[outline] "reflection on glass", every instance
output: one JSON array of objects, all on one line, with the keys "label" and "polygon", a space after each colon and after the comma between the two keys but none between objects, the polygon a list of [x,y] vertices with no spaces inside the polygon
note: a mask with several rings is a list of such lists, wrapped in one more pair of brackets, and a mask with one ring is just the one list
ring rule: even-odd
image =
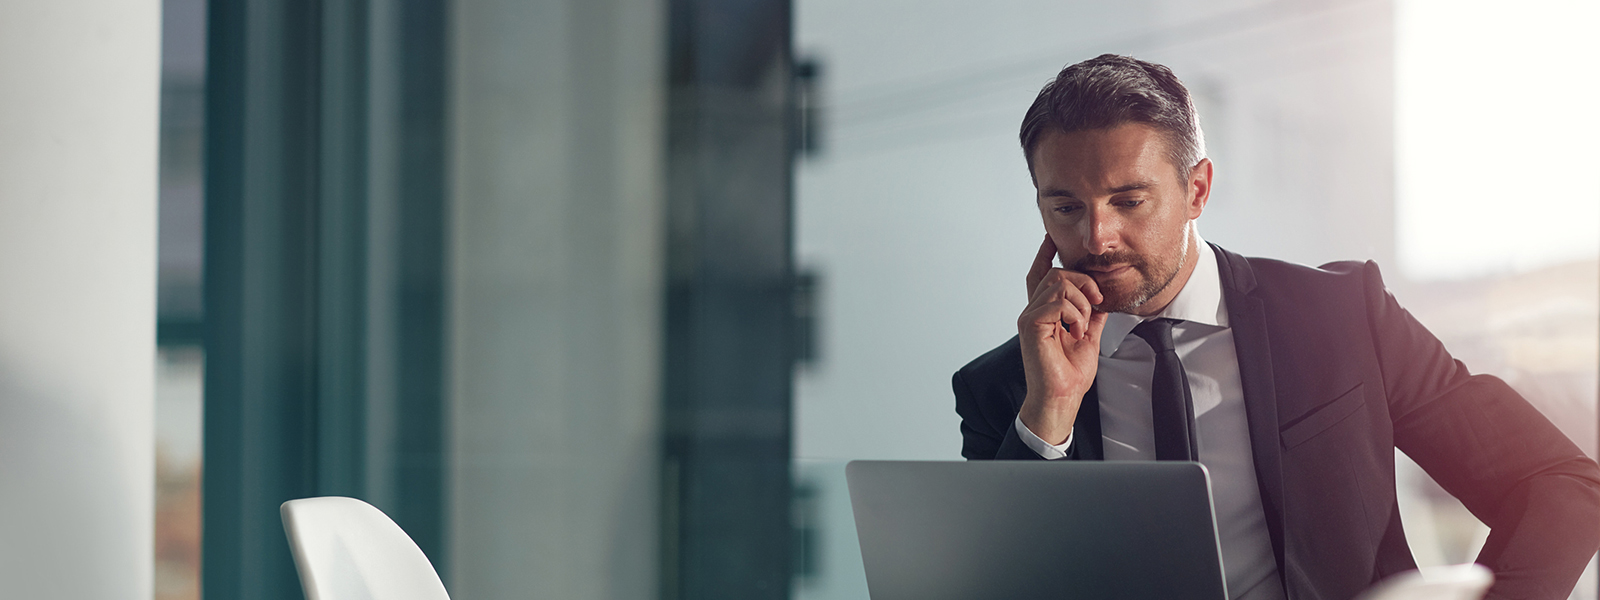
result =
[{"label": "reflection on glass", "polygon": [[[1596,452],[1595,402],[1600,343],[1596,336],[1600,316],[1600,260],[1579,260],[1525,272],[1473,279],[1414,284],[1398,293],[1410,311],[1448,346],[1453,355],[1476,372],[1493,374],[1505,380],[1591,456]],[[1489,533],[1487,528],[1402,454],[1396,458],[1401,508],[1410,544],[1420,566],[1448,564],[1473,560]],[[1575,591],[1573,598],[1595,598],[1592,567]]]},{"label": "reflection on glass", "polygon": [[164,0],[161,85],[159,226],[156,403],[156,461],[154,600],[198,600],[201,545],[201,424],[203,369],[203,352],[200,346],[202,242],[202,145],[204,120],[205,0]]},{"label": "reflection on glass", "polygon": [[[1600,159],[1600,117],[1531,108],[1526,91],[1560,80],[1564,97],[1588,97],[1599,62],[1600,40],[1581,31],[1597,9],[1582,3],[1532,2],[1515,5],[1415,0],[1218,6],[1207,2],[1163,2],[1159,6],[1025,0],[949,4],[915,12],[869,3],[796,0],[796,51],[821,66],[808,103],[827,144],[798,164],[796,175],[796,261],[821,282],[812,305],[816,344],[811,360],[796,374],[794,476],[808,567],[792,586],[797,599],[866,598],[843,472],[847,459],[957,459],[960,440],[948,379],[955,368],[1014,334],[1025,271],[1041,226],[1015,132],[1038,87],[1063,65],[1107,52],[1130,54],[1172,66],[1194,93],[1217,172],[1216,190],[1198,226],[1207,239],[1244,252],[1310,264],[1353,258],[1377,260],[1398,299],[1473,371],[1501,376],[1593,457],[1596,446],[1596,365],[1600,360],[1600,261],[1595,260],[1600,231],[1600,178],[1560,175],[1591,172]],[[1397,453],[1397,492],[1410,546],[1421,566],[1471,561],[1488,529],[1403,455]],[[1593,563],[1571,597],[1593,600],[1597,585]],[[1465,82],[1496,77],[1496,89],[1475,91]],[[860,24],[896,22],[890,30]]]},{"label": "reflection on glass", "polygon": [[156,385],[156,461],[155,572],[155,600],[198,600],[201,529],[200,511],[201,505],[201,424],[203,373],[203,352],[196,346],[162,347],[158,353]]}]

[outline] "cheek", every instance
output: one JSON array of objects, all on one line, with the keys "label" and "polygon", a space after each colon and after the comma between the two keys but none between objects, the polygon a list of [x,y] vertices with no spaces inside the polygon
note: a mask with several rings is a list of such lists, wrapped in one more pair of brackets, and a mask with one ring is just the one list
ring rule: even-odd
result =
[{"label": "cheek", "polygon": [[1061,240],[1061,236],[1065,233],[1065,229],[1059,221],[1059,219],[1053,219],[1051,213],[1042,211],[1042,223],[1047,233],[1055,240],[1059,243]]},{"label": "cheek", "polygon": [[1057,249],[1058,255],[1065,256],[1076,251],[1080,246],[1079,237],[1073,228],[1062,224],[1046,223],[1046,230]]},{"label": "cheek", "polygon": [[1045,228],[1053,237],[1057,238],[1058,242],[1071,238],[1075,239],[1082,234],[1080,219],[1064,216],[1053,211],[1043,212],[1042,222]]},{"label": "cheek", "polygon": [[1050,231],[1050,236],[1056,247],[1056,255],[1060,265],[1069,267],[1085,255],[1083,247],[1076,236],[1061,235],[1054,231]]},{"label": "cheek", "polygon": [[1162,213],[1149,215],[1139,226],[1144,235],[1140,236],[1147,247],[1154,249],[1163,249],[1175,246],[1183,240],[1189,219],[1185,213],[1180,211],[1163,211]]}]

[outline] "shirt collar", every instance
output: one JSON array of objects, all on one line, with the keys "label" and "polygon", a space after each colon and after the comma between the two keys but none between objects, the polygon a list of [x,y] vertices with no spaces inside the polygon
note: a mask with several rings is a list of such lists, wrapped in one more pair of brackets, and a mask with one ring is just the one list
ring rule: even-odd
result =
[{"label": "shirt collar", "polygon": [[[1199,235],[1198,230],[1194,227],[1193,232],[1198,249],[1195,268],[1185,285],[1163,311],[1151,318],[1169,318],[1222,328],[1228,327],[1227,315],[1222,302],[1219,268],[1214,251]],[[1126,313],[1112,313],[1109,317],[1101,336],[1101,355],[1108,358],[1112,355],[1135,326],[1146,319]]]}]

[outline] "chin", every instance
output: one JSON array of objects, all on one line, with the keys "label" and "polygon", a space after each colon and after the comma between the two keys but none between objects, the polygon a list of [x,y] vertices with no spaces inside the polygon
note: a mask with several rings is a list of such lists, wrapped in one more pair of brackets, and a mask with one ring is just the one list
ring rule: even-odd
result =
[{"label": "chin", "polygon": [[1130,312],[1138,308],[1150,300],[1160,289],[1150,285],[1148,278],[1125,285],[1101,287],[1100,291],[1104,299],[1102,303],[1093,307],[1102,312]]},{"label": "chin", "polygon": [[1148,300],[1148,295],[1116,294],[1109,294],[1102,291],[1105,301],[1098,305],[1093,306],[1097,311],[1110,313],[1121,312],[1128,312],[1139,307]]}]

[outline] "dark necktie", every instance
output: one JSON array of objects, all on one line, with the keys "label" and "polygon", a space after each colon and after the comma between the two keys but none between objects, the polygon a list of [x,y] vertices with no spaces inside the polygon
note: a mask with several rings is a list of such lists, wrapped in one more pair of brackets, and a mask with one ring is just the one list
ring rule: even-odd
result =
[{"label": "dark necktie", "polygon": [[1187,378],[1174,346],[1171,333],[1175,319],[1159,318],[1145,321],[1134,328],[1132,333],[1144,339],[1155,352],[1155,364],[1151,390],[1152,415],[1157,460],[1198,461],[1198,449],[1194,422],[1193,405]]}]

